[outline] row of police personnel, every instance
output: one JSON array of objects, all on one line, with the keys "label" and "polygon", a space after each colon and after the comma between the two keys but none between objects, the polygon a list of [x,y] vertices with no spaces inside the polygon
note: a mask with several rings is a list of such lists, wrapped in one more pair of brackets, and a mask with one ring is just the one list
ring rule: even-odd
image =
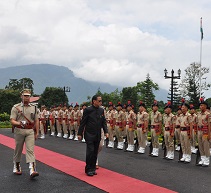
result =
[{"label": "row of police personnel", "polygon": [[152,105],[152,110],[151,114],[147,114],[145,104],[140,101],[139,107],[139,111],[136,115],[133,110],[133,106],[129,100],[127,106],[118,103],[115,110],[114,105],[110,101],[106,114],[107,124],[109,135],[108,147],[113,148],[114,146],[114,139],[117,138],[117,149],[123,149],[126,138],[128,146],[125,151],[134,151],[134,138],[137,137],[138,145],[138,153],[144,154],[147,144],[147,136],[149,128],[151,132],[151,141],[152,147],[151,156],[158,157],[159,153],[159,137],[162,132],[164,138],[166,153],[165,158],[169,160],[174,160],[174,150],[180,150],[181,146],[182,155],[179,161],[187,163],[191,163],[191,153],[196,153],[197,149],[195,148],[198,141],[198,146],[200,154],[200,160],[196,165],[208,166],[210,161],[210,130],[211,116],[208,109],[208,105],[201,97],[200,102],[200,110],[196,113],[195,106],[187,104],[183,99],[181,105],[178,109],[175,116],[172,112],[172,106],[169,101],[165,106],[163,116],[158,110],[158,104],[156,100]]}]

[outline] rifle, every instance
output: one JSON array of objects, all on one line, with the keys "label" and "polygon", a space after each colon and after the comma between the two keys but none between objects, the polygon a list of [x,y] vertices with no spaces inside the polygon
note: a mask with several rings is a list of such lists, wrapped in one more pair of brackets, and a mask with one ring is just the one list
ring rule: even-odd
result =
[{"label": "rifle", "polygon": [[199,166],[199,164],[201,156],[200,154],[199,147],[198,148],[196,155],[196,166]]},{"label": "rifle", "polygon": [[181,144],[178,144],[179,148],[180,146],[179,155],[179,161],[178,159],[179,163],[181,158],[182,158],[183,154]]},{"label": "rifle", "polygon": [[139,144],[138,139],[138,137],[137,137],[133,140],[135,140],[134,148],[134,152],[137,153],[138,151]]},{"label": "rifle", "polygon": [[107,147],[108,149],[109,140],[108,136],[105,140],[106,149]]},{"label": "rifle", "polygon": [[114,136],[114,147],[116,150],[117,146],[118,141],[116,136]]},{"label": "rifle", "polygon": [[124,142],[123,151],[124,149],[125,153],[128,146],[127,136],[125,136],[124,138],[123,136]]},{"label": "rifle", "polygon": [[162,148],[164,151],[163,158],[166,159],[167,149],[165,143],[165,139],[163,134],[162,139]]},{"label": "rifle", "polygon": [[149,156],[151,156],[153,149],[152,140],[152,136],[151,139],[148,141],[150,142],[149,149]]}]

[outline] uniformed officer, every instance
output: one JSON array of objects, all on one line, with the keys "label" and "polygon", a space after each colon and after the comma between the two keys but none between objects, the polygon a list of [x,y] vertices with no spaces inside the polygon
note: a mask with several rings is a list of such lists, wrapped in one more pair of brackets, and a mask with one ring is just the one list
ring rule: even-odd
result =
[{"label": "uniformed officer", "polygon": [[125,115],[122,110],[122,104],[119,102],[118,101],[117,107],[117,111],[116,116],[114,121],[115,125],[115,132],[117,139],[118,143],[117,148],[118,149],[122,150],[124,145],[123,139],[126,122],[126,118]]},{"label": "uniformed officer", "polygon": [[25,142],[26,150],[26,161],[29,165],[30,173],[30,177],[33,178],[39,175],[39,174],[36,170],[36,168],[34,150],[35,139],[39,138],[38,137],[39,129],[39,122],[37,112],[37,107],[29,103],[31,94],[31,91],[28,89],[24,89],[21,93],[22,102],[15,105],[12,108],[10,117],[11,123],[15,128],[14,133],[15,143],[15,147],[13,159],[14,164],[13,173],[19,175],[23,174],[22,173],[20,164],[23,147],[23,146]]},{"label": "uniformed officer", "polygon": [[126,150],[127,151],[133,152],[134,150],[134,140],[135,136],[134,131],[137,129],[136,124],[136,115],[132,109],[133,105],[132,106],[131,101],[128,101],[127,107],[128,117],[128,124],[129,126],[127,130],[126,131],[128,142],[128,146]]},{"label": "uniformed officer", "polygon": [[57,119],[56,118],[57,122],[56,120],[57,126],[57,130],[58,132],[57,137],[62,137],[62,129],[63,115],[62,105],[61,104],[58,106],[58,110]]},{"label": "uniformed officer", "polygon": [[200,98],[200,111],[197,115],[197,127],[198,129],[197,133],[199,150],[200,151],[201,159],[198,165],[207,166],[209,166],[210,160],[209,140],[210,138],[210,114],[207,110],[207,106],[209,105],[205,102],[203,98]]},{"label": "uniformed officer", "polygon": [[56,112],[55,114],[55,109],[53,106],[50,110],[50,114],[49,118],[50,124],[51,136],[55,136],[55,118],[56,114],[55,116]]},{"label": "uniformed officer", "polygon": [[191,152],[195,154],[196,154],[197,150],[195,147],[196,147],[197,137],[197,125],[196,121],[197,117],[195,108],[193,104],[190,104],[190,112],[192,120],[192,127],[193,125],[192,131],[192,135],[190,139],[191,139]]},{"label": "uniformed officer", "polygon": [[174,158],[174,133],[175,121],[175,117],[172,113],[172,107],[171,102],[169,102],[164,106],[165,114],[163,116],[164,132],[164,136],[165,144],[167,152],[166,156],[165,157],[166,159],[173,160]]},{"label": "uniformed officer", "polygon": [[181,143],[182,151],[183,154],[181,159],[180,160],[181,162],[190,163],[191,161],[191,151],[190,138],[192,134],[192,121],[190,113],[188,112],[189,106],[185,101],[183,98],[181,107],[182,113],[180,117],[180,131],[181,129],[180,135],[180,139]]},{"label": "uniformed officer", "polygon": [[70,135],[68,139],[71,139],[71,141],[74,137],[74,115],[73,117],[74,112],[73,107],[73,103],[71,103],[70,107],[69,105],[68,117],[69,121],[69,125]]},{"label": "uniformed officer", "polygon": [[158,110],[158,103],[155,99],[152,105],[151,122],[151,140],[153,148],[151,155],[154,157],[158,157],[159,153],[159,140],[158,138],[161,133],[162,119],[162,115]]},{"label": "uniformed officer", "polygon": [[39,122],[40,130],[41,134],[40,139],[45,139],[45,133],[47,128],[46,127],[46,113],[47,115],[46,106],[44,105],[41,106],[41,111],[39,117]]},{"label": "uniformed officer", "polygon": [[149,121],[149,115],[146,111],[146,107],[144,102],[140,101],[139,106],[139,112],[137,114],[137,134],[139,146],[138,153],[144,154],[145,152],[145,150],[147,142],[148,125]]},{"label": "uniformed officer", "polygon": [[108,147],[113,148],[114,148],[114,135],[115,133],[114,126],[115,128],[114,123],[115,113],[113,109],[113,103],[111,102],[109,102],[108,107],[108,111],[106,113],[106,117],[107,125],[109,136],[109,140]]},{"label": "uniformed officer", "polygon": [[81,117],[81,113],[80,112],[78,103],[76,103],[75,107],[74,105],[73,116],[74,121],[73,128],[74,126],[75,135],[74,140],[77,141],[78,139],[78,135],[77,137],[78,132],[79,124],[80,126]]},{"label": "uniformed officer", "polygon": [[179,106],[177,110],[177,114],[175,116],[175,131],[174,129],[175,133],[174,132],[175,136],[176,144],[175,148],[177,148],[174,150],[179,151],[180,151],[180,145],[181,147],[180,138],[180,117],[182,113],[181,108],[181,106]]},{"label": "uniformed officer", "polygon": [[62,126],[64,134],[63,137],[65,139],[69,138],[68,137],[68,130],[67,130],[69,125],[68,116],[68,110],[66,104],[64,104],[63,111],[63,117]]}]

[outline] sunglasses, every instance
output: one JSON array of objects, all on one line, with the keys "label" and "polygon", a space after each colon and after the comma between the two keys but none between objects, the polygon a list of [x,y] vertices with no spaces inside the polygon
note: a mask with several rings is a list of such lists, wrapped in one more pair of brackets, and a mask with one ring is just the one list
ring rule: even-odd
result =
[{"label": "sunglasses", "polygon": [[102,100],[98,100],[98,102],[102,102]]}]

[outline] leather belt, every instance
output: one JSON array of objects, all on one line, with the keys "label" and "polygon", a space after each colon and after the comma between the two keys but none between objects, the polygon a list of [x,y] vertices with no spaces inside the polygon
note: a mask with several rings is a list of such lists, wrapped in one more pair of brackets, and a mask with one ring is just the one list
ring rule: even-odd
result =
[{"label": "leather belt", "polygon": [[159,127],[159,125],[151,125],[151,128],[154,129]]},{"label": "leather belt", "polygon": [[165,127],[165,131],[170,131],[170,127]]},{"label": "leather belt", "polygon": [[141,128],[144,127],[144,124],[137,124],[137,127]]},{"label": "leather belt", "polygon": [[181,127],[181,131],[187,131],[191,128],[188,127]]},{"label": "leather belt", "polygon": [[27,126],[23,126],[25,127],[20,126],[16,126],[16,128],[25,129],[33,129],[33,127],[29,126],[31,127]]}]

